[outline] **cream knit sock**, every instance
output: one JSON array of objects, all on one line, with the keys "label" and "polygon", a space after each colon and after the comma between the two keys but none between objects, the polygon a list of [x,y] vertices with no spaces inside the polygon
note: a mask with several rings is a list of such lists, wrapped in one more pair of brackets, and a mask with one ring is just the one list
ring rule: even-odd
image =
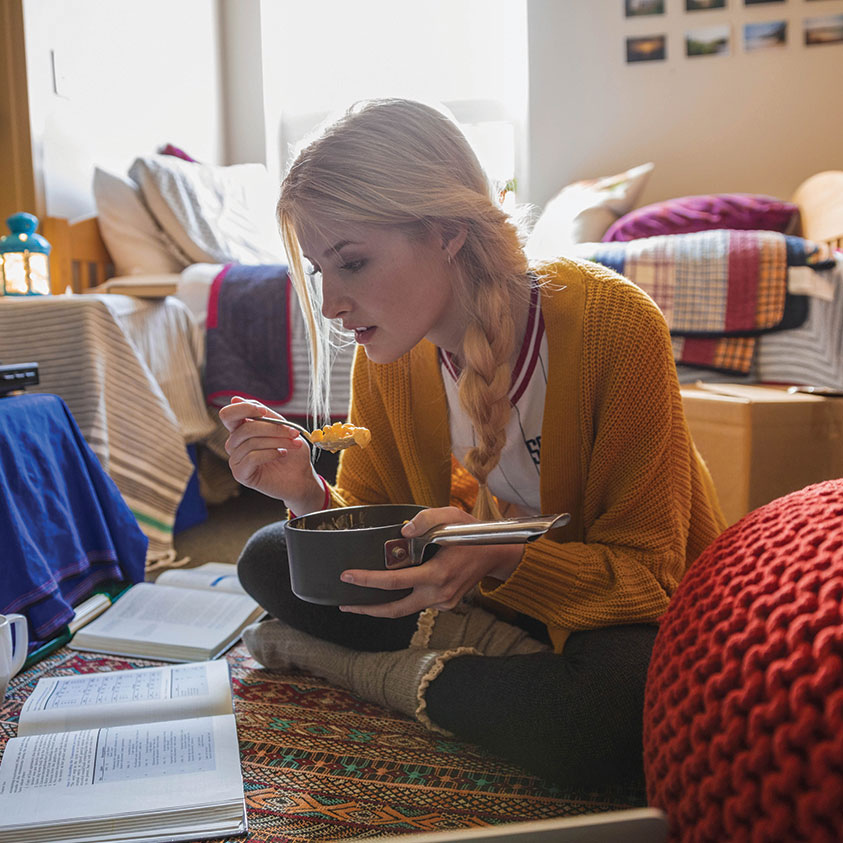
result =
[{"label": "cream knit sock", "polygon": [[431,722],[426,713],[425,692],[430,682],[438,676],[447,661],[456,656],[478,652],[465,646],[444,652],[417,648],[386,652],[364,652],[352,650],[299,631],[276,619],[271,619],[248,626],[243,633],[243,639],[252,656],[267,668],[281,671],[298,670],[314,674],[333,684],[351,691],[367,700],[416,718],[430,729],[443,732]]},{"label": "cream knit sock", "polygon": [[499,656],[536,653],[550,650],[549,646],[530,637],[528,633],[519,627],[502,621],[491,613],[477,606],[462,604],[449,611],[427,609],[420,614],[416,631],[409,646],[425,649],[437,650],[465,646],[474,648],[486,656]]}]

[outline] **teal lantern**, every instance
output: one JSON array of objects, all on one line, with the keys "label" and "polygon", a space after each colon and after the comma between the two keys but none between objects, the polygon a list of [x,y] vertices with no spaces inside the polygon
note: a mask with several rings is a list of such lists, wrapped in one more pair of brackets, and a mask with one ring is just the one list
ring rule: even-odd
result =
[{"label": "teal lantern", "polygon": [[49,255],[51,247],[47,240],[36,232],[38,220],[34,215],[27,213],[15,213],[6,220],[11,233],[0,238],[0,295],[21,296],[50,294]]}]

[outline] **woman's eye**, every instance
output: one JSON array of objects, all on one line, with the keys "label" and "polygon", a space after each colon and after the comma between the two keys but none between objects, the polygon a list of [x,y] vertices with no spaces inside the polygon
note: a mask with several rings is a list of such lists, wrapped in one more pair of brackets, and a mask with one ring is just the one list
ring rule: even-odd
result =
[{"label": "woman's eye", "polygon": [[342,264],[340,268],[345,271],[354,273],[360,270],[365,264],[365,260],[359,259],[361,260],[356,260],[348,261]]}]

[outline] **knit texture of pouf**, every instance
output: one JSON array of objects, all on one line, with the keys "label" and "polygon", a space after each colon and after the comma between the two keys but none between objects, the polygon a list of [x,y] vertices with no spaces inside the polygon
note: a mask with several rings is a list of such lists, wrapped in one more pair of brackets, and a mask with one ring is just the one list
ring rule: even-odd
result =
[{"label": "knit texture of pouf", "polygon": [[644,715],[644,753],[648,801],[668,813],[672,839],[684,841],[812,841],[843,841],[843,544],[843,480],[833,480],[806,488],[760,507],[724,532],[692,565],[672,599],[657,636],[647,680]]}]

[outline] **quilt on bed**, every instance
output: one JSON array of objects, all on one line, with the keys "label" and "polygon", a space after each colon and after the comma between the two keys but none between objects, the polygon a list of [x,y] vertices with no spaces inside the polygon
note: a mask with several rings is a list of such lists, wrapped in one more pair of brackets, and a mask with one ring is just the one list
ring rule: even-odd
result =
[{"label": "quilt on bed", "polygon": [[835,266],[834,258],[825,247],[801,238],[768,231],[714,230],[687,234],[659,236],[625,242],[582,244],[576,251],[576,256],[603,264],[624,275],[651,295],[663,312],[673,337],[676,363],[742,373],[750,372],[758,336],[766,332],[795,328],[804,322],[808,311],[806,297],[788,293],[788,272],[793,266],[823,270]]},{"label": "quilt on bed", "polygon": [[290,283],[285,265],[247,265],[227,264],[216,276],[210,289],[206,323],[206,352],[204,382],[205,396],[211,406],[225,406],[234,395],[254,399],[268,405],[285,403],[291,398],[294,377],[290,323]]}]

